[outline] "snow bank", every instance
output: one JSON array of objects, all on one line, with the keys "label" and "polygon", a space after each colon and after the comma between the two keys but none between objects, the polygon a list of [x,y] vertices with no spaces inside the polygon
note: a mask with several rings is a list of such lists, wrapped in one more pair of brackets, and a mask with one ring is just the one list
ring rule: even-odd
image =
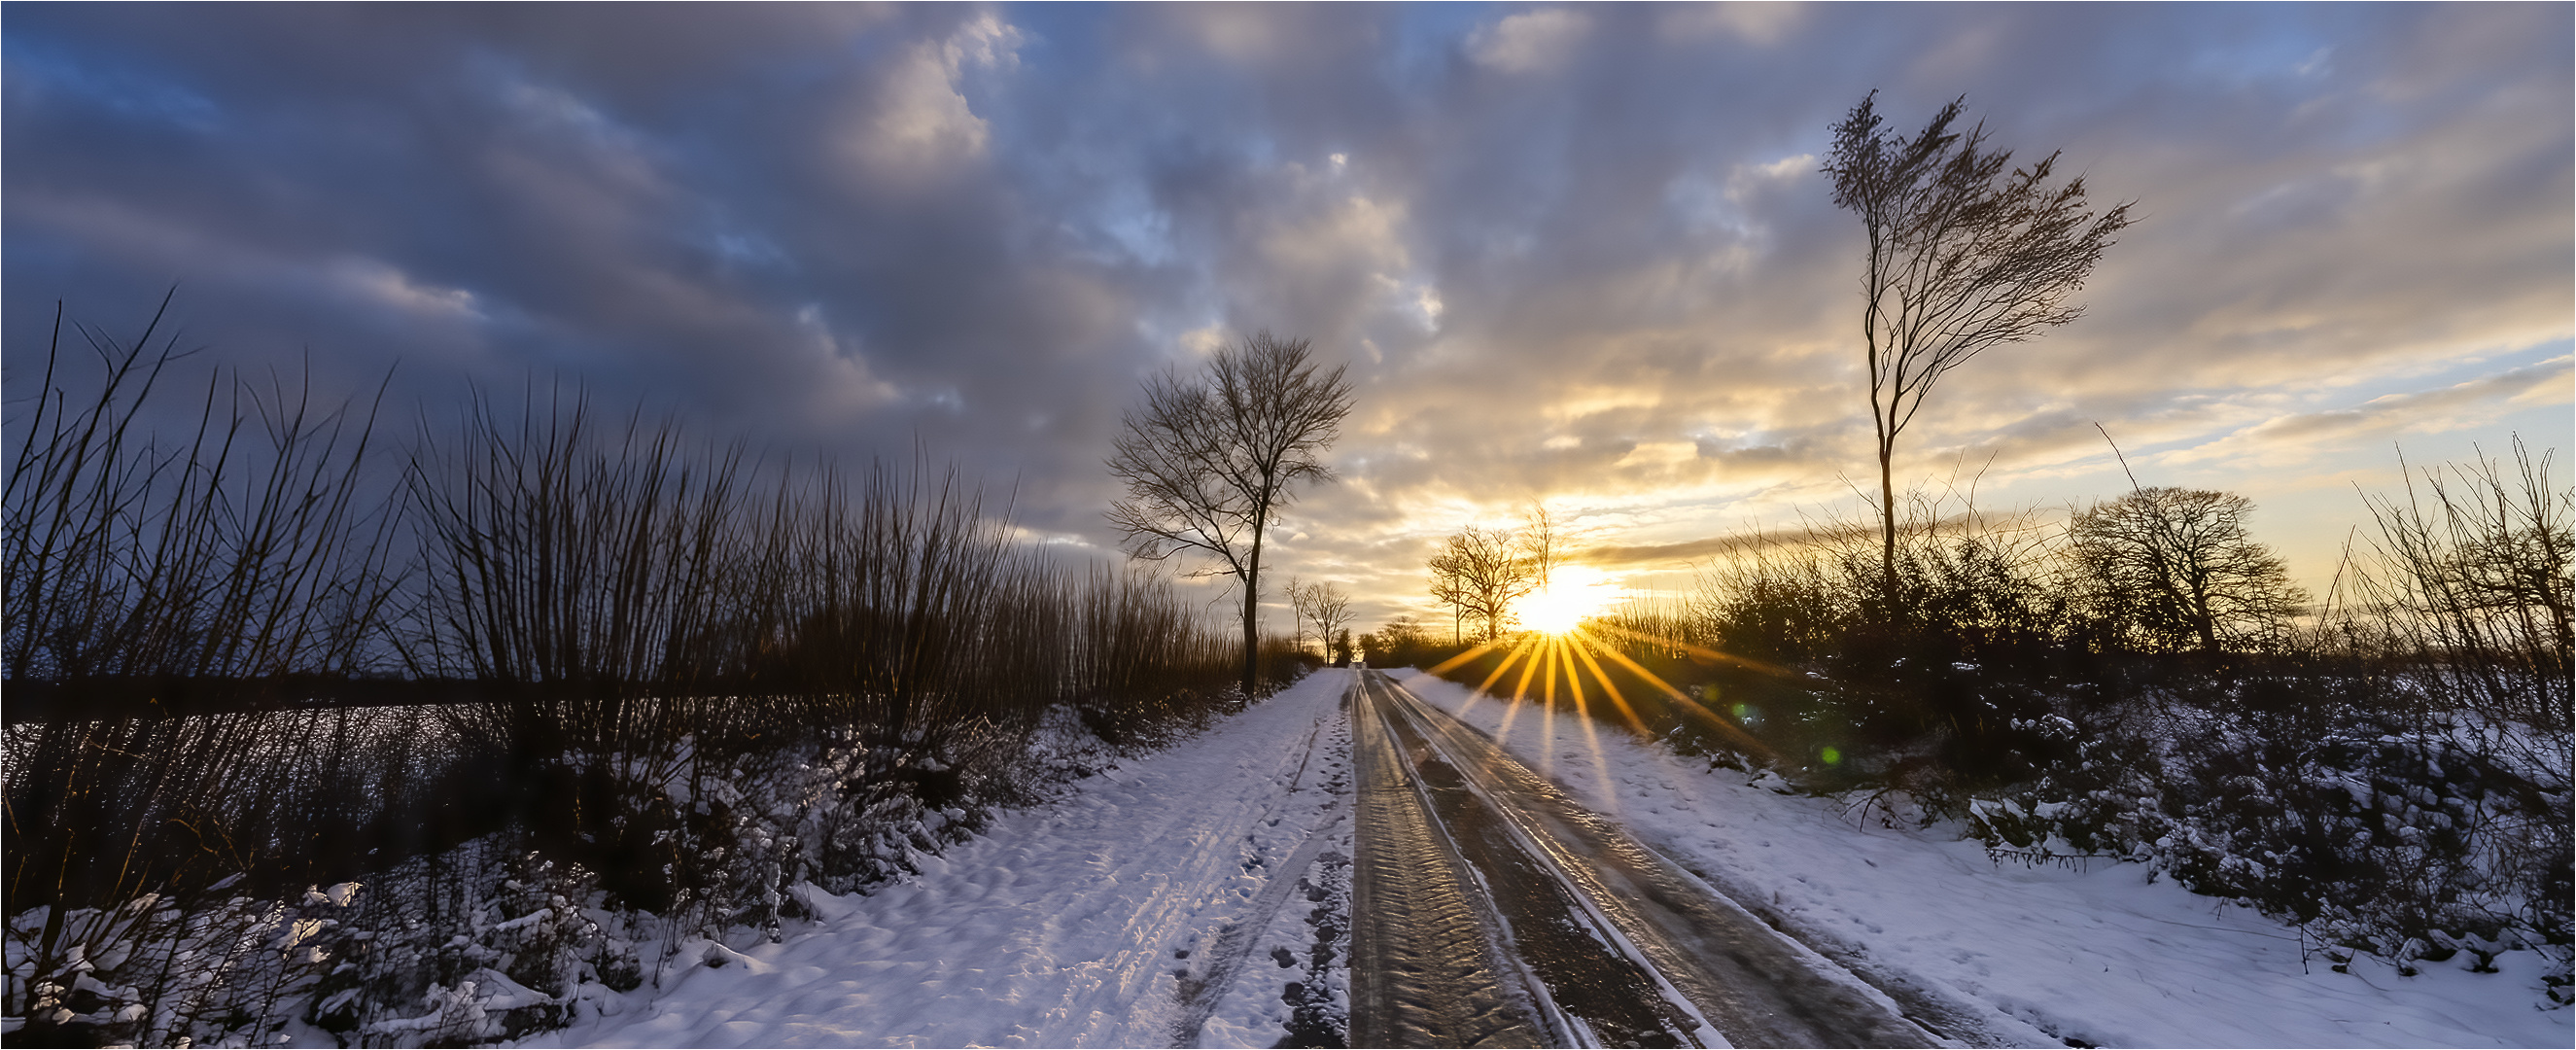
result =
[{"label": "snow bank", "polygon": [[1397,675],[1418,696],[1503,739],[1504,746],[1649,843],[1824,952],[1860,969],[1905,974],[1936,996],[1985,1012],[1986,1027],[2083,1045],[2567,1046],[2574,1017],[2566,1008],[2546,1009],[2540,961],[2524,950],[2499,955],[2496,974],[2470,974],[2468,952],[2407,978],[2365,956],[2339,974],[2290,926],[2155,879],[2137,864],[2096,863],[2088,867],[1997,865],[1956,826],[1893,826],[1845,801],[1791,794],[1786,783],[1679,756],[1622,730],[1560,711],[1552,718],[1423,674]]}]

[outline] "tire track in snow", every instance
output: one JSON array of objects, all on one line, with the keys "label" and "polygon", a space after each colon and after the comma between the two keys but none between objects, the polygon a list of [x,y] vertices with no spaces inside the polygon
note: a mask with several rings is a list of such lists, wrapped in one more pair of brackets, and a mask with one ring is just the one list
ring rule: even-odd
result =
[{"label": "tire track in snow", "polygon": [[1373,696],[1369,671],[1356,674],[1349,709],[1359,781],[1356,852],[1352,894],[1350,1046],[1517,1046],[1568,1043],[1574,1035],[1509,949],[1508,932],[1475,872],[1442,828]]},{"label": "tire track in snow", "polygon": [[[1302,777],[1327,716],[1321,716],[1307,736],[1305,747],[1273,752],[1268,764],[1250,756],[1238,764],[1240,792],[1225,804],[1191,807],[1189,818],[1162,831],[1107,874],[1114,882],[1124,877],[1158,883],[1132,911],[1120,917],[1106,912],[1083,917],[1088,925],[1115,922],[1125,927],[1124,946],[1108,958],[1082,964],[1084,974],[1046,1017],[1050,1024],[1026,1041],[1034,1045],[1093,1046],[1159,1046],[1186,1023],[1195,1007],[1192,984],[1215,985],[1208,1007],[1221,997],[1222,986],[1184,966],[1168,971],[1173,995],[1154,994],[1175,954],[1169,947],[1211,927],[1255,937],[1265,923],[1248,924],[1237,902],[1257,908],[1260,898],[1226,892],[1226,887],[1263,865],[1254,839],[1259,828],[1278,817],[1292,788]],[[1265,869],[1264,897],[1280,883],[1294,886],[1294,874]],[[1167,867],[1159,864],[1177,852],[1187,857],[1185,864]],[[1049,934],[1058,931],[1057,919],[1048,920]]]},{"label": "tire track in snow", "polygon": [[1572,804],[1555,786],[1514,760],[1484,736],[1381,678],[1389,718],[1427,746],[1431,762],[1463,774],[1464,784],[1528,856],[1536,860],[1576,899],[1597,935],[1652,973],[1662,994],[1717,1028],[1698,1037],[1719,1036],[1738,1045],[1923,1045],[1940,1040],[1908,1022],[1873,988],[1774,930],[1677,865],[1640,845],[1609,822]]}]

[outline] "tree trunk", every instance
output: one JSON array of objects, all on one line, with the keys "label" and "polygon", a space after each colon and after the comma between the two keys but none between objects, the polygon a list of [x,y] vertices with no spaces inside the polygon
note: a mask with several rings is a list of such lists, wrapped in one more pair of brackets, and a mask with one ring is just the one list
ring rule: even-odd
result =
[{"label": "tree trunk", "polygon": [[2188,610],[2194,631],[2201,645],[2203,652],[2214,657],[2220,655],[2221,649],[2219,640],[2215,632],[2215,614],[2211,607],[2211,599],[2206,583],[2194,577],[2191,581],[2190,604]]},{"label": "tree trunk", "polygon": [[1257,615],[1260,563],[1266,520],[1266,507],[1262,516],[1256,519],[1252,544],[1244,575],[1243,636],[1243,660],[1242,683],[1245,702],[1249,703],[1258,697],[1258,654]]},{"label": "tree trunk", "polygon": [[1879,449],[1879,462],[1881,467],[1883,556],[1882,561],[1882,583],[1885,614],[1890,624],[1894,622],[1899,610],[1899,593],[1895,554],[1896,523],[1894,514],[1892,484],[1892,439],[1882,437]]}]

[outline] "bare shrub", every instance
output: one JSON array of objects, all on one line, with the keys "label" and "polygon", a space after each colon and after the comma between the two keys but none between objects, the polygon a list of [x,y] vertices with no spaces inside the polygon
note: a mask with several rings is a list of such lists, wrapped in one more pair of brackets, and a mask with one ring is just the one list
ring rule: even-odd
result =
[{"label": "bare shrub", "polygon": [[2571,627],[2571,558],[2576,558],[2576,491],[2552,476],[2552,453],[2534,456],[2517,436],[2511,466],[2489,459],[2408,473],[2404,502],[2387,495],[2365,495],[2376,528],[2360,558],[2350,558],[2342,585],[2348,591],[2338,624],[2353,639],[2398,663],[2422,706],[2464,708],[2493,719],[2565,734],[2570,728],[2571,646],[2576,646],[2576,627]]},{"label": "bare shrub", "polygon": [[198,889],[245,870],[273,881],[327,858],[347,862],[364,807],[313,782],[317,774],[368,781],[401,755],[350,717],[231,713],[195,719],[169,717],[190,708],[292,703],[302,682],[360,671],[400,574],[387,568],[389,515],[361,484],[374,416],[347,403],[329,411],[314,405],[308,385],[273,380],[263,388],[219,368],[208,377],[189,439],[169,444],[148,429],[166,374],[181,357],[156,316],[131,342],[78,327],[100,373],[84,386],[62,353],[59,318],[38,389],[17,420],[0,529],[0,604],[8,609],[4,642],[11,720],[6,739],[6,898],[16,906],[46,905],[33,928],[11,927],[7,1009],[24,1017],[40,998],[81,993],[77,937],[134,920],[129,901]]},{"label": "bare shrub", "polygon": [[[144,423],[176,351],[147,332],[131,345],[87,331],[104,376],[80,398],[49,369],[13,452],[6,509],[8,898],[6,1012],[57,1039],[264,1042],[292,1018],[362,1041],[483,1041],[563,1021],[586,983],[630,987],[639,976],[637,916],[666,952],[696,932],[778,925],[798,913],[800,885],[852,890],[902,870],[1074,766],[1032,758],[1032,733],[1054,705],[1072,705],[1115,743],[1146,744],[1220,706],[1232,675],[1230,647],[1164,579],[1133,572],[1071,571],[1010,537],[957,475],[874,467],[856,487],[829,471],[767,466],[636,415],[605,424],[574,391],[507,417],[479,398],[451,432],[423,431],[394,497],[361,469],[371,417],[314,411],[284,384],[259,391],[218,372],[190,441],[161,443]],[[377,898],[315,904],[303,886],[385,882]]]}]

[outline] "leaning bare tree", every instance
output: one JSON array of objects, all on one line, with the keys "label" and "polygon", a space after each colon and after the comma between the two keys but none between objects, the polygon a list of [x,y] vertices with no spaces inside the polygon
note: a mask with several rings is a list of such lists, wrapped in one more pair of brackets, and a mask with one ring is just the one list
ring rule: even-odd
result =
[{"label": "leaning bare tree", "polygon": [[1898,600],[1892,460],[1897,441],[1941,376],[1990,346],[2026,339],[2079,317],[2081,306],[2069,303],[2117,232],[2131,223],[2128,203],[2096,216],[2089,208],[2081,176],[2051,187],[2057,152],[2026,168],[2009,168],[2011,151],[1989,148],[1983,122],[1964,132],[1952,130],[1963,110],[1964,96],[1943,107],[1918,135],[1894,135],[1874,108],[1875,90],[1832,128],[1834,139],[1824,172],[1833,179],[1833,203],[1860,216],[1867,236],[1863,324],[1881,489],[1883,588],[1892,613]]},{"label": "leaning bare tree", "polygon": [[1337,438],[1339,426],[1353,405],[1344,365],[1322,373],[1309,361],[1309,341],[1277,338],[1265,331],[1215,353],[1200,376],[1186,377],[1171,371],[1146,381],[1144,405],[1128,413],[1107,466],[1126,486],[1127,497],[1113,502],[1107,517],[1123,534],[1126,550],[1135,557],[1158,560],[1187,551],[1207,559],[1196,574],[1233,576],[1242,587],[1243,687],[1247,700],[1258,693],[1258,613],[1262,549],[1267,528],[1291,501],[1297,484],[1333,477],[1318,457]]}]

